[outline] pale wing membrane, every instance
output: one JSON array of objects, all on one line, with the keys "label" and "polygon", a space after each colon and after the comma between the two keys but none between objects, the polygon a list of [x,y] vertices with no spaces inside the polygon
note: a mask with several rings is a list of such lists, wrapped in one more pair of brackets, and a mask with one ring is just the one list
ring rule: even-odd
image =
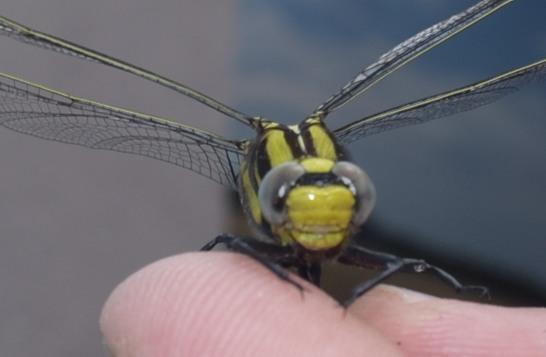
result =
[{"label": "pale wing membrane", "polygon": [[238,171],[243,155],[242,142],[230,141],[208,132],[163,119],[75,97],[31,83],[0,72],[0,125],[15,131],[45,139],[74,144],[96,149],[102,149],[142,155],[174,164],[188,169],[232,188],[236,188]]},{"label": "pale wing membrane", "polygon": [[488,104],[516,91],[522,86],[537,81],[546,79],[546,58],[536,62],[479,82],[454,90],[406,104],[359,120],[334,131],[335,135],[341,143],[347,144],[366,136],[401,127],[420,123],[466,111]]},{"label": "pale wing membrane", "polygon": [[370,65],[360,72],[342,88],[317,108],[314,113],[326,115],[365,91],[388,75],[422,54],[483,19],[503,6],[511,2],[513,0],[483,0],[468,9],[422,31],[393,48],[381,56],[378,61]]},{"label": "pale wing membrane", "polygon": [[0,16],[0,34],[8,36],[19,41],[57,52],[103,64],[124,71],[153,82],[182,94],[247,125],[252,126],[254,121],[251,117],[232,108],[208,96],[178,82],[126,62],[62,39],[32,29],[24,26],[4,17]]}]

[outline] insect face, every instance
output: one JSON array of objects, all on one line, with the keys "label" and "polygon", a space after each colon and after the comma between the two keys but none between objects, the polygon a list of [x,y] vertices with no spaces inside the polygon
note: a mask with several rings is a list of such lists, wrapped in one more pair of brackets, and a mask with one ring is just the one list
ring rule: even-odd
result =
[{"label": "insect face", "polygon": [[339,246],[367,219],[373,208],[375,201],[375,191],[371,181],[364,171],[354,164],[342,161],[336,162],[326,159],[313,157],[285,163],[273,168],[264,178],[259,190],[259,200],[263,216],[270,223],[272,232],[279,237],[284,244],[296,243],[307,250],[316,251],[333,249]]}]

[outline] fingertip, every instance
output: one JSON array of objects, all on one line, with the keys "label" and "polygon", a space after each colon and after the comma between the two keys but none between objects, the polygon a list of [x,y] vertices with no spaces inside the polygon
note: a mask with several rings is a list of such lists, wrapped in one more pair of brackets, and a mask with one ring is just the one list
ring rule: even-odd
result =
[{"label": "fingertip", "polygon": [[543,325],[546,320],[546,309],[538,308],[510,308],[439,298],[406,289],[383,285],[374,289],[359,299],[349,308],[350,312],[378,330],[399,346],[407,354],[411,356],[433,355],[454,356],[466,355],[479,356],[506,355],[523,356],[546,356],[546,330]]},{"label": "fingertip", "polygon": [[379,334],[364,326],[352,316],[344,317],[343,311],[337,303],[318,289],[307,283],[301,282],[305,288],[303,299],[297,289],[278,278],[254,261],[239,254],[223,253],[189,253],[161,260],[132,275],[115,289],[104,306],[100,322],[106,344],[115,356],[239,356],[308,355],[337,356],[340,352],[345,356],[361,355],[364,347],[371,351],[382,351],[383,355],[394,355],[398,352]]}]

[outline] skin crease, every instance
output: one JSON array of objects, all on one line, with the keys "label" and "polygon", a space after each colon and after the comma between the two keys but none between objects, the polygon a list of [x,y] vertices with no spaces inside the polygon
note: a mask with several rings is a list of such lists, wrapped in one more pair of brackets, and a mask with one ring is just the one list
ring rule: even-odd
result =
[{"label": "skin crease", "polygon": [[239,254],[223,252],[182,254],[161,260],[146,267],[130,276],[113,291],[104,306],[100,321],[105,343],[112,355],[121,357],[170,356],[443,356],[546,356],[546,308],[507,308],[436,298],[423,294],[383,285],[366,294],[345,310],[322,291],[305,282],[300,282],[305,288],[303,295],[292,286],[282,281],[252,260]]}]

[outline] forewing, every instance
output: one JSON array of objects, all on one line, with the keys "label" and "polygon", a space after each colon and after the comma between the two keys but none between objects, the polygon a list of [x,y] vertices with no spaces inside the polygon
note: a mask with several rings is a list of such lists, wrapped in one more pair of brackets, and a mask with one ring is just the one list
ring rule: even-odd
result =
[{"label": "forewing", "polygon": [[249,116],[234,109],[216,100],[185,85],[145,69],[96,51],[39,31],[27,27],[7,18],[0,16],[0,34],[10,37],[19,41],[67,55],[103,64],[124,71],[153,82],[182,94],[247,125],[253,126],[253,119]]},{"label": "forewing", "polygon": [[174,122],[73,96],[44,87],[0,72],[0,125],[18,132],[56,141],[80,145],[91,148],[116,151],[141,155],[168,162],[191,170],[224,185],[235,188],[237,179],[239,165],[243,157],[242,143],[224,139],[214,134]]},{"label": "forewing", "polygon": [[314,114],[326,115],[365,91],[388,75],[422,54],[476,23],[513,0],[483,0],[468,9],[422,31],[393,48],[384,54],[374,63],[364,69],[336,93],[315,109]]},{"label": "forewing", "polygon": [[366,136],[408,125],[416,124],[470,110],[488,104],[516,91],[524,85],[546,78],[546,58],[536,62],[479,82],[454,90],[409,103],[362,119],[335,130],[334,134],[342,144],[346,144]]}]

